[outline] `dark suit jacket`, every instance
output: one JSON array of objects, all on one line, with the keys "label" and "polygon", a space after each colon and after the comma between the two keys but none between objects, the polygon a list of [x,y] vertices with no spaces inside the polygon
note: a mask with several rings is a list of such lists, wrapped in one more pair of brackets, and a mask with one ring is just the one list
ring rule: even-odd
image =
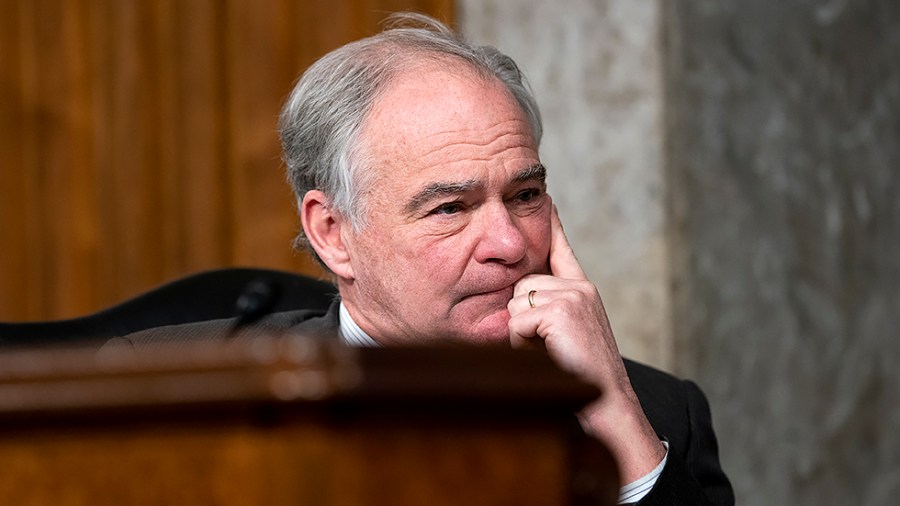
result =
[{"label": "dark suit jacket", "polygon": [[[625,366],[634,389],[650,422],[660,437],[669,443],[668,460],[663,472],[653,489],[638,505],[734,505],[734,498],[731,486],[719,463],[716,437],[713,431],[708,403],[703,393],[693,382],[681,380],[651,367],[625,359]],[[251,339],[277,331],[290,331],[327,339],[335,338],[339,324],[337,299],[327,311],[301,310],[270,315],[255,325],[234,333],[233,339]],[[110,345],[128,345],[140,348],[164,342],[184,342],[206,337],[228,335],[232,320],[216,320],[147,330],[110,341]]]}]

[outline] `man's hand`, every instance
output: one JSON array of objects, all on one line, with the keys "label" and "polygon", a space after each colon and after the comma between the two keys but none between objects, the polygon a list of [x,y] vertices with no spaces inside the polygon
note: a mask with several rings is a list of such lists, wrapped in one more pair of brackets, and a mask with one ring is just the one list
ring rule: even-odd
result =
[{"label": "man's hand", "polygon": [[528,347],[536,339],[542,339],[549,354],[560,366],[602,389],[601,398],[585,408],[580,417],[584,429],[607,445],[619,463],[622,484],[626,484],[648,473],[662,461],[665,450],[646,418],[633,391],[597,288],[587,279],[568,242],[554,205],[551,216],[550,275],[526,275],[516,284],[513,297],[508,304],[510,339],[513,347]]}]

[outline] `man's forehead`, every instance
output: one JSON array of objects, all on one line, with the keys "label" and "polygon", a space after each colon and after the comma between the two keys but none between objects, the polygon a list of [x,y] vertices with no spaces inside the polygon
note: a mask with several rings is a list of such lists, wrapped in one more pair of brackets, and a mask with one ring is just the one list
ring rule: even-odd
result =
[{"label": "man's forehead", "polygon": [[416,194],[428,195],[464,191],[480,186],[504,185],[521,178],[534,179],[536,172],[530,169],[540,164],[531,126],[526,115],[510,92],[500,82],[457,64],[462,68],[423,68],[420,75],[403,73],[395,78],[373,105],[360,133],[361,154],[366,158],[367,178],[373,191],[381,193],[378,188],[389,191],[388,198],[405,201]]},{"label": "man's forehead", "polygon": [[[459,63],[453,62],[443,67],[434,65],[400,71],[380,92],[364,120],[363,127],[366,137],[381,132],[390,133],[393,140],[409,145],[426,138],[443,134],[447,129],[462,128],[463,124],[471,126],[475,120],[509,115],[509,105],[521,109],[511,94],[498,79],[483,75]],[[527,122],[523,111],[519,116]],[[489,127],[490,123],[479,126]]]}]

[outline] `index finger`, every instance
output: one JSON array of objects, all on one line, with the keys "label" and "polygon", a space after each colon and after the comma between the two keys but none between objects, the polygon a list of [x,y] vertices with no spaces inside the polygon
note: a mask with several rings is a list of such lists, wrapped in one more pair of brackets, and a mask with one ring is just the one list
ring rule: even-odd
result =
[{"label": "index finger", "polygon": [[551,275],[567,279],[587,279],[567,239],[561,223],[555,203],[552,208],[551,217],[551,237],[549,257]]}]

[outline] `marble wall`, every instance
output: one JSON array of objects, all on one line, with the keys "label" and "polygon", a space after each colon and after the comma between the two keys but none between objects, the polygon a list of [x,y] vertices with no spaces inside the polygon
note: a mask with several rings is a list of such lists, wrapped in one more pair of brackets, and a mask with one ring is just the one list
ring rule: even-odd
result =
[{"label": "marble wall", "polygon": [[551,172],[550,186],[579,257],[603,294],[624,353],[697,380],[710,397],[724,464],[735,486],[739,504],[893,504],[900,491],[900,339],[896,338],[900,309],[900,4],[894,0],[666,0],[576,0],[554,3],[532,0],[459,0],[461,28],[474,40],[494,44],[514,56],[531,78],[547,120],[542,155]]},{"label": "marble wall", "polygon": [[900,493],[900,340],[896,339],[900,309],[900,4],[893,0],[792,1],[685,1],[665,2],[668,175],[673,202],[672,257],[678,290],[674,294],[678,370],[699,378],[717,409],[719,433],[727,435],[724,456],[743,504],[895,504]]}]

